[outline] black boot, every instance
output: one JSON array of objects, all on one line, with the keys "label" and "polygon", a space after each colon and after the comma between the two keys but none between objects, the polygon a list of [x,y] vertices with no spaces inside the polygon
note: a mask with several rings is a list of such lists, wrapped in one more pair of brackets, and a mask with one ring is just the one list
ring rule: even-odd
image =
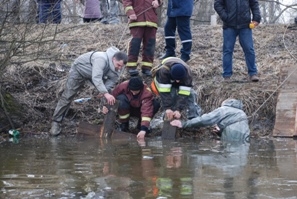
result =
[{"label": "black boot", "polygon": [[120,123],[120,130],[124,132],[129,132],[129,122],[123,122],[125,123]]}]

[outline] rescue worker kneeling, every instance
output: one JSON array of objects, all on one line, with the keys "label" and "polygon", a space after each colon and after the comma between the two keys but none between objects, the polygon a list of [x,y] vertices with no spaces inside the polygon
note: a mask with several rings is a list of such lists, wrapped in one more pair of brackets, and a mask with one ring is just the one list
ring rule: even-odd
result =
[{"label": "rescue worker kneeling", "polygon": [[[142,139],[146,136],[145,135],[149,133],[150,122],[154,115],[158,111],[160,107],[160,103],[155,99],[153,94],[149,87],[144,83],[140,77],[132,77],[131,79],[123,82],[116,86],[111,93],[119,102],[118,114],[119,118],[120,126],[121,131],[128,132],[129,130],[129,119],[131,116],[138,117],[139,119],[137,127],[140,130],[136,137]],[[109,111],[104,105],[102,112],[105,114]]]},{"label": "rescue worker kneeling", "polygon": [[197,94],[192,87],[193,87],[193,80],[191,72],[190,66],[180,59],[175,57],[170,57],[163,60],[160,68],[156,69],[155,76],[153,82],[151,86],[154,92],[157,92],[161,99],[162,107],[165,111],[165,117],[169,120],[176,119],[180,119],[182,110],[186,111],[187,117],[189,119],[194,118],[201,115],[202,111],[200,107],[197,103]]}]

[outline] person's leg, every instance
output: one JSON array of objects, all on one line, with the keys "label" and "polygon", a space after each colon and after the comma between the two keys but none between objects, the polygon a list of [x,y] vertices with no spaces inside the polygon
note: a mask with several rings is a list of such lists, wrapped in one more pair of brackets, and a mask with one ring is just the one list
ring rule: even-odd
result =
[{"label": "person's leg", "polygon": [[151,70],[153,66],[154,56],[156,40],[156,33],[157,29],[152,27],[143,27],[144,31],[143,38],[142,60],[141,67],[142,67],[142,71],[145,75],[149,76],[153,75],[151,73]]},{"label": "person's leg", "polygon": [[108,0],[100,0],[100,7],[103,18],[101,19],[101,23],[106,24],[108,24]]},{"label": "person's leg", "polygon": [[176,39],[175,41],[176,23],[176,18],[174,17],[167,17],[167,20],[164,28],[165,36],[165,48],[166,52],[164,56],[160,57],[163,59],[171,56],[175,57]]},{"label": "person's leg", "polygon": [[39,5],[39,13],[38,15],[39,19],[39,23],[47,23],[47,20],[50,14],[51,4],[49,3],[44,3],[40,2]]},{"label": "person's leg", "polygon": [[224,78],[231,77],[233,73],[232,70],[232,63],[234,47],[236,40],[237,34],[237,30],[230,28],[225,28],[227,29],[223,29],[223,74],[222,74]]},{"label": "person's leg", "polygon": [[120,21],[118,14],[119,16],[119,9],[117,0],[110,0],[109,12],[109,16],[108,23],[111,24],[118,24]]},{"label": "person's leg", "polygon": [[59,1],[57,2],[52,4],[52,8],[51,8],[52,10],[51,11],[53,23],[58,24],[60,24],[62,19],[61,8],[61,1]]},{"label": "person's leg", "polygon": [[195,90],[191,89],[189,98],[188,99],[188,103],[187,118],[190,119],[200,116],[201,116],[202,112],[202,111],[201,107],[197,104],[197,94]]},{"label": "person's leg", "polygon": [[84,83],[84,78],[72,67],[69,74],[64,90],[58,102],[53,115],[52,118],[52,124],[50,132],[53,136],[60,134],[61,130],[61,123],[69,108],[74,97],[78,91]]},{"label": "person's leg", "polygon": [[126,95],[122,94],[120,96],[119,94],[116,98],[119,102],[118,113],[120,125],[120,130],[124,132],[128,132],[129,131],[129,127],[130,111],[130,103]]},{"label": "person's leg", "polygon": [[132,38],[129,43],[128,56],[128,61],[126,65],[127,69],[131,76],[133,76],[138,75],[137,66],[138,62],[138,58],[140,50],[140,48],[144,32],[144,28],[142,27],[132,27],[134,28],[130,28],[130,31]]},{"label": "person's leg", "polygon": [[255,62],[255,55],[253,43],[252,30],[248,28],[244,29],[241,29],[239,32],[239,39],[240,45],[241,45],[245,55],[246,64],[248,69],[248,73],[251,77],[252,76],[257,74],[257,68]]},{"label": "person's leg", "polygon": [[180,38],[181,39],[182,47],[180,53],[181,51],[181,59],[186,62],[190,59],[191,50],[192,46],[192,37],[190,25],[190,17],[184,16],[180,17],[176,17],[177,26],[177,30]]}]

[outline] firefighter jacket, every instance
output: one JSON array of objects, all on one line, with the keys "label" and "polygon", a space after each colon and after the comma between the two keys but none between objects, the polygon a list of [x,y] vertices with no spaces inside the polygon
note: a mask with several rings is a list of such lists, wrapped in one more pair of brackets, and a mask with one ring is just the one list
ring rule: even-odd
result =
[{"label": "firefighter jacket", "polygon": [[[136,14],[137,18],[137,20],[130,21],[129,24],[129,28],[133,27],[146,26],[153,27],[157,28],[159,26],[157,25],[158,19],[156,10],[157,9],[152,7],[152,4],[153,0],[122,0],[125,12],[128,17],[133,14]],[[161,0],[159,0],[159,4],[161,4]]]},{"label": "firefighter jacket", "polygon": [[[154,78],[154,82],[161,98],[163,108],[166,110],[167,109],[182,111],[188,107],[188,99],[190,95],[190,91],[193,85],[192,84],[192,76],[190,68],[185,62],[178,58],[174,57],[170,57],[168,58],[163,60],[159,70],[156,71],[156,74]],[[187,74],[184,79],[180,80],[179,84],[174,80],[172,78],[170,72],[171,66],[176,63],[179,63],[183,65],[187,70]],[[173,96],[171,92],[173,87],[174,87],[178,90],[177,95],[177,99],[173,101]]]},{"label": "firefighter jacket", "polygon": [[[128,87],[129,80],[127,80],[115,87],[111,94],[115,97],[116,97],[121,94],[125,94],[128,99],[130,103],[130,106],[134,108],[139,108],[141,113],[140,112],[141,118],[141,128],[144,126],[147,130],[150,126],[150,122],[153,116],[153,101],[154,97],[152,92],[148,86],[145,83],[143,88],[137,96],[133,96]],[[126,118],[127,117],[131,116],[129,114],[129,110],[126,114]]]}]

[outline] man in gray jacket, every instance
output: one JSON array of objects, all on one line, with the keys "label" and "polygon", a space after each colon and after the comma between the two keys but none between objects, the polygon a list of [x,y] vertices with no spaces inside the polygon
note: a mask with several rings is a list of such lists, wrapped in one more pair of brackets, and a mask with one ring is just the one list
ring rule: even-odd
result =
[{"label": "man in gray jacket", "polygon": [[242,109],[243,105],[241,101],[236,99],[228,99],[223,101],[221,107],[216,109],[211,112],[184,122],[177,120],[173,120],[171,123],[172,126],[176,126],[180,128],[201,127],[212,126],[217,125],[217,126],[221,132],[221,141],[231,141],[242,142],[244,143],[249,142],[250,134],[250,130],[249,128],[247,115],[245,113]]},{"label": "man in gray jacket", "polygon": [[53,115],[52,121],[52,126],[50,131],[51,135],[55,136],[61,133],[61,123],[70,106],[73,99],[77,93],[84,84],[86,80],[89,80],[95,87],[99,92],[99,95],[105,97],[108,104],[113,105],[115,102],[115,98],[109,93],[113,88],[117,82],[119,77],[120,72],[122,68],[127,62],[128,57],[126,53],[120,51],[115,47],[109,47],[106,52],[99,52],[95,51],[86,53],[79,56],[74,62],[71,67],[67,81],[63,92],[59,100]]}]

